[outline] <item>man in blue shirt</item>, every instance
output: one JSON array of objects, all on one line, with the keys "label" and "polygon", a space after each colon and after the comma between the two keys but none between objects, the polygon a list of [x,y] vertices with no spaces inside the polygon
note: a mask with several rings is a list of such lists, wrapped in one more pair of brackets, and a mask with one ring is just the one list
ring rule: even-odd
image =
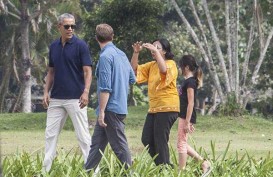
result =
[{"label": "man in blue shirt", "polygon": [[43,163],[44,170],[48,172],[50,170],[53,160],[56,155],[56,148],[59,134],[68,116],[71,118],[79,144],[83,154],[84,160],[86,163],[91,142],[91,138],[88,125],[87,109],[89,90],[91,84],[92,74],[91,70],[92,62],[87,44],[83,41],[74,36],[75,20],[73,15],[66,13],[58,17],[58,29],[61,35],[61,37],[53,42],[50,46],[49,53],[49,59],[48,72],[46,78],[46,82],[44,90],[43,104],[45,108],[48,108],[47,113],[47,118],[45,134],[45,157]]},{"label": "man in blue shirt", "polygon": [[125,126],[124,121],[128,112],[127,107],[127,100],[129,92],[129,84],[135,83],[135,75],[133,70],[125,53],[116,47],[112,42],[114,34],[112,27],[107,24],[101,24],[96,26],[96,39],[99,44],[101,49],[99,61],[95,72],[97,79],[98,107],[96,111],[98,118],[92,138],[91,149],[85,167],[88,171],[97,167],[102,157],[100,151],[104,152],[107,143],[109,142],[114,152],[120,161],[127,167],[131,164],[131,157],[126,137],[124,133]]}]

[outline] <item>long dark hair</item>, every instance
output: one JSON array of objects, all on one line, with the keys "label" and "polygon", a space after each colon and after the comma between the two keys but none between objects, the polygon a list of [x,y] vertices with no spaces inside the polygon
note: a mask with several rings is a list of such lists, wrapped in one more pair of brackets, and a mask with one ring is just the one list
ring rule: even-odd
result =
[{"label": "long dark hair", "polygon": [[159,38],[161,39],[157,39],[152,42],[153,43],[157,41],[162,45],[162,49],[166,52],[165,57],[167,59],[172,59],[174,58],[174,54],[171,52],[171,48],[170,44],[168,40],[164,38]]},{"label": "long dark hair", "polygon": [[202,87],[203,83],[203,73],[202,69],[197,63],[195,58],[191,55],[184,55],[179,61],[179,66],[182,70],[182,71],[184,70],[186,66],[188,66],[190,71],[192,71],[194,74],[195,79],[196,77],[197,82],[197,86],[198,88]]}]

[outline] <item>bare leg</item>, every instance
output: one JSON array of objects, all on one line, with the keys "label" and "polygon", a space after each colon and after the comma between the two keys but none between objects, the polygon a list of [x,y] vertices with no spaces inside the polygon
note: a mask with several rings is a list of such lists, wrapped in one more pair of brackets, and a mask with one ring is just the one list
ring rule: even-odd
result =
[{"label": "bare leg", "polygon": [[188,155],[195,159],[197,161],[203,162],[202,163],[202,165],[201,165],[203,173],[205,176],[209,174],[211,170],[211,165],[209,161],[204,159],[204,158],[190,146],[187,143],[187,132],[186,134],[183,130],[183,127],[185,123],[185,119],[179,119],[178,128],[178,144],[177,144],[179,155],[179,168],[180,170],[184,170],[186,166],[187,157]]},{"label": "bare leg", "polygon": [[188,156],[187,151],[188,153],[187,146],[188,146],[187,143],[187,134],[185,133],[183,128],[185,123],[185,119],[179,118],[178,127],[178,141],[177,145],[179,157],[178,156],[179,160],[178,158],[179,164],[179,170],[184,170],[186,166],[187,156]]},{"label": "bare leg", "polygon": [[187,153],[179,153],[179,168],[180,170],[184,170],[186,166],[187,157]]},{"label": "bare leg", "polygon": [[203,159],[192,147],[187,144],[187,154],[193,158],[197,161],[203,161]]},{"label": "bare leg", "polygon": [[197,153],[193,148],[188,145],[187,146],[187,154],[193,158],[197,161],[203,161],[201,166],[203,173],[206,173],[209,169],[210,171],[211,165],[211,163],[207,160],[206,160]]}]

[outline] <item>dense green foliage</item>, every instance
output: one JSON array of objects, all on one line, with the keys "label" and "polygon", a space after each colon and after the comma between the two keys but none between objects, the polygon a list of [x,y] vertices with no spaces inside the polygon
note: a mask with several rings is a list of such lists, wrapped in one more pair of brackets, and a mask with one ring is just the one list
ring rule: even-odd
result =
[{"label": "dense green foliage", "polygon": [[[164,3],[159,0],[137,0],[139,1],[131,0],[107,0],[100,3],[95,3],[94,7],[87,7],[93,9],[85,14],[84,22],[84,37],[88,43],[91,49],[94,62],[94,67],[95,69],[100,50],[96,40],[95,39],[95,31],[96,25],[102,23],[106,23],[112,26],[114,30],[114,38],[113,43],[119,48],[124,51],[129,59],[130,60],[133,51],[131,46],[135,41],[151,42],[156,39],[163,37],[163,31],[164,29],[163,22],[161,19],[164,13]],[[136,101],[137,105],[142,105],[146,102],[139,88],[134,88],[134,94],[130,93],[129,104],[131,105],[135,105],[132,100]],[[145,50],[140,55],[140,64],[151,60],[151,56],[149,51]],[[91,95],[90,102],[92,102],[92,106],[94,109],[97,97],[95,92],[96,88],[96,84],[91,84]]]},{"label": "dense green foliage", "polygon": [[95,39],[95,31],[96,25],[102,23],[106,23],[112,26],[114,30],[114,43],[120,48],[127,54],[128,58],[130,58],[132,51],[132,44],[137,41],[150,42],[161,36],[162,38],[163,24],[160,18],[163,14],[163,8],[164,6],[162,2],[158,0],[149,0],[151,1],[141,0],[136,1],[134,0],[107,0],[99,4],[95,5],[93,10],[88,14],[84,21],[85,25],[85,38],[88,42],[96,57],[99,52],[98,44]]},{"label": "dense green foliage", "polygon": [[253,103],[253,108],[254,106],[257,110],[259,114],[260,113],[267,119],[273,120],[273,107],[272,102],[273,104],[273,98],[268,97],[260,100],[257,100],[257,101]]}]

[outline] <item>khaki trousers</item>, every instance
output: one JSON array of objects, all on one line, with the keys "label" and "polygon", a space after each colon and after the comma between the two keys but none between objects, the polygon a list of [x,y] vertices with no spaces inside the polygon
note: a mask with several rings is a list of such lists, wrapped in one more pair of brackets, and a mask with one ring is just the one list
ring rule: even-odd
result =
[{"label": "khaki trousers", "polygon": [[68,116],[71,118],[79,144],[81,150],[84,158],[84,163],[86,162],[90,148],[91,142],[91,138],[89,130],[88,120],[87,113],[87,106],[82,109],[79,106],[79,99],[51,99],[49,105],[47,112],[47,117],[45,135],[45,157],[43,163],[43,167],[47,172],[51,169],[52,162],[56,155],[56,148],[59,135],[63,127]]}]

